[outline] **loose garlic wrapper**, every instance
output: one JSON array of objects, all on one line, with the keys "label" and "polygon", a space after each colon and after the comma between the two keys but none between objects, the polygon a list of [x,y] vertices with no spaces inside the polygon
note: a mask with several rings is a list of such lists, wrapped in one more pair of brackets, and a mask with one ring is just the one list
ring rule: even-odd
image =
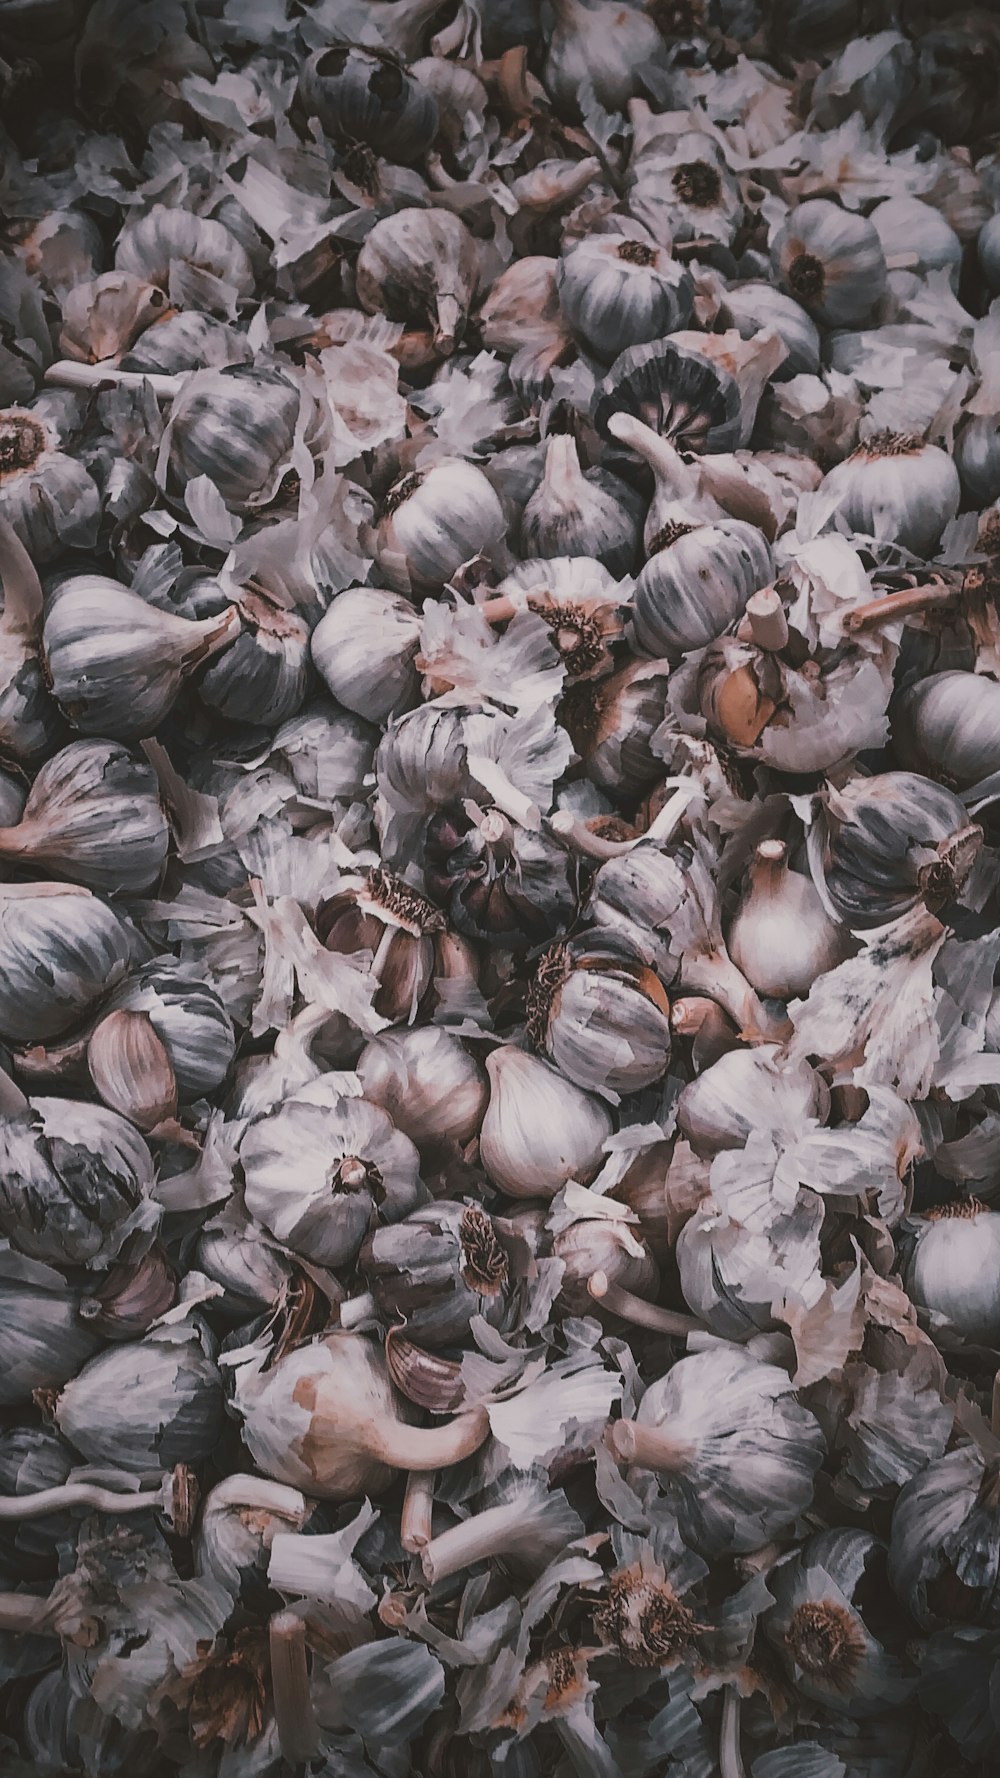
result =
[{"label": "loose garlic wrapper", "polygon": [[0,0],[4,246],[0,291],[0,1601],[5,1773],[277,1778],[282,1773],[508,1778],[911,1778],[993,1771],[1000,1756],[997,1120],[1000,1109],[1000,394],[998,388],[1000,28],[990,7],[813,0],[537,0],[162,4],[155,0]]}]

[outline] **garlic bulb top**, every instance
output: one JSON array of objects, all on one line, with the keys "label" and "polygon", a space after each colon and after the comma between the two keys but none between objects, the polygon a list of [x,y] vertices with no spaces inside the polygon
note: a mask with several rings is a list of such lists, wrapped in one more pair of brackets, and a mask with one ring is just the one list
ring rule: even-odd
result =
[{"label": "garlic bulb top", "polygon": [[944,527],[957,513],[960,497],[959,477],[954,463],[944,450],[913,435],[884,431],[867,437],[851,454],[827,473],[820,491],[836,499],[839,510],[853,530],[899,543],[918,555],[929,556],[939,542]]}]

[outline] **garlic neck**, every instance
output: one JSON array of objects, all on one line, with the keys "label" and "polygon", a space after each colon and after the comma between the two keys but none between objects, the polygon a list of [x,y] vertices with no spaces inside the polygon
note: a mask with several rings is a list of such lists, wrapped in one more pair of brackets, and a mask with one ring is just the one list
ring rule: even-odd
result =
[{"label": "garlic neck", "polygon": [[662,1428],[633,1421],[622,1420],[612,1423],[608,1431],[608,1443],[614,1455],[624,1462],[654,1471],[675,1472],[685,1468],[691,1454],[690,1445],[676,1439]]},{"label": "garlic neck", "polygon": [[458,1415],[451,1422],[428,1428],[420,1428],[382,1416],[372,1423],[367,1449],[373,1459],[392,1468],[410,1471],[427,1471],[449,1467],[472,1455],[485,1442],[490,1430],[486,1410],[477,1408],[469,1413]]},{"label": "garlic neck", "polygon": [[575,441],[571,434],[557,434],[549,440],[544,477],[544,489],[555,500],[562,504],[576,504],[582,485],[587,486],[581,467]]},{"label": "garlic neck", "polygon": [[608,429],[618,440],[644,458],[654,472],[658,498],[668,497],[680,500],[691,497],[697,490],[697,474],[684,462],[680,454],[670,442],[636,417],[625,412],[618,412],[608,419]]}]

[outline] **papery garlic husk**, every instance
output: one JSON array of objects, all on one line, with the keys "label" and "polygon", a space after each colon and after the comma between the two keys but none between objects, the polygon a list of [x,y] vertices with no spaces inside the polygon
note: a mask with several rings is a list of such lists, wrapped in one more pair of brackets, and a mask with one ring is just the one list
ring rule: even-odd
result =
[{"label": "papery garlic husk", "polygon": [[854,451],[826,474],[819,493],[836,500],[839,512],[852,531],[901,544],[918,555],[929,556],[936,549],[944,529],[958,511],[961,490],[956,466],[948,453],[917,435],[884,431],[867,436]]},{"label": "papery garlic husk", "polygon": [[438,108],[433,96],[412,72],[385,49],[339,42],[312,55],[299,74],[296,101],[305,117],[317,117],[325,133],[337,141],[364,142],[389,159],[405,163],[418,159],[431,146],[438,129]]},{"label": "papery garlic husk", "polygon": [[508,524],[499,498],[483,471],[459,458],[440,458],[424,470],[409,473],[392,486],[382,503],[375,531],[375,552],[381,574],[396,592],[413,595],[440,590],[459,568],[482,551],[488,554],[502,543]]},{"label": "papery garlic husk", "polygon": [[554,102],[566,115],[579,116],[581,89],[591,89],[599,104],[609,111],[619,112],[642,85],[643,66],[664,56],[665,42],[652,18],[636,6],[615,4],[610,0],[554,0],[552,11],[555,19],[544,69],[544,86]]},{"label": "papery garlic husk", "polygon": [[327,807],[338,801],[349,803],[363,799],[369,780],[380,732],[376,727],[340,707],[327,697],[322,696],[310,701],[300,713],[281,725],[274,737],[272,754],[290,774],[300,794]]},{"label": "papery garlic husk", "polygon": [[[800,1190],[791,1204],[741,1204],[732,1175],[743,1167],[743,1156],[733,1169],[713,1167],[713,1181],[724,1203],[707,1198],[685,1223],[676,1240],[676,1258],[682,1295],[689,1308],[719,1337],[741,1342],[782,1323],[780,1304],[783,1295],[808,1301],[821,1277],[820,1235],[824,1224],[824,1205],[818,1193]],[[728,1208],[730,1190],[736,1202]]]},{"label": "papery garlic husk", "polygon": [[169,848],[169,832],[153,770],[119,743],[95,740],[71,743],[41,767],[30,790],[19,824],[0,828],[0,857],[27,868],[47,870],[106,893],[136,894],[158,882]]},{"label": "papery garlic husk", "polygon": [[409,708],[416,701],[420,679],[413,661],[419,647],[421,622],[419,614],[406,598],[380,588],[355,587],[338,594],[313,632],[311,642],[312,659],[323,681],[342,705],[379,724]]},{"label": "papery garlic husk", "polygon": [[632,1421],[614,1422],[608,1435],[615,1455],[639,1469],[653,1469],[660,1489],[685,1542],[706,1556],[727,1556],[753,1550],[788,1531],[811,1501],[815,1475],[825,1456],[824,1436],[815,1417],[799,1402],[785,1370],[753,1358],[741,1348],[726,1345],[682,1359],[670,1372],[649,1385]]},{"label": "papery garlic husk", "polygon": [[446,974],[447,921],[441,910],[405,882],[381,867],[375,867],[361,885],[342,889],[317,907],[316,933],[328,950],[349,954],[370,949],[378,984],[372,1003],[379,1016],[391,1022],[415,1019],[420,1004],[437,977]]},{"label": "papery garlic husk", "polygon": [[526,1026],[530,1040],[549,1057],[561,1073],[581,1088],[615,1094],[636,1092],[662,1079],[668,1068],[671,1044],[670,1007],[667,994],[655,972],[622,956],[555,944],[539,957],[528,997]]},{"label": "papery garlic husk", "polygon": [[[743,194],[718,139],[699,128],[684,128],[685,114],[679,109],[656,113],[640,100],[628,109],[634,137],[626,175],[629,212],[663,244],[697,242],[700,248],[730,247],[746,213]],[[688,117],[694,122],[699,112],[694,107]]]},{"label": "papery garlic husk", "polygon": [[177,205],[157,204],[126,220],[115,249],[115,268],[161,287],[177,306],[228,315],[235,297],[246,297],[254,291],[254,270],[246,250],[227,227],[217,219],[195,214]]},{"label": "papery garlic husk", "polygon": [[[762,1619],[764,1632],[779,1654],[797,1691],[809,1700],[851,1717],[866,1718],[904,1701],[916,1689],[916,1675],[903,1660],[904,1633],[879,1608],[884,1586],[885,1546],[866,1531],[834,1529],[810,1536],[800,1551],[770,1571],[767,1584],[777,1603]],[[890,1646],[875,1637],[859,1609],[860,1604],[880,1628]]]},{"label": "papery garlic husk", "polygon": [[553,367],[572,355],[575,348],[560,305],[556,281],[559,262],[555,258],[532,254],[514,260],[493,283],[479,310],[479,326],[486,349],[510,356],[509,374],[515,390],[541,389]]},{"label": "papery garlic husk", "polygon": [[0,1372],[0,1406],[29,1405],[34,1391],[64,1384],[103,1344],[101,1336],[80,1313],[86,1292],[77,1285],[70,1285],[61,1272],[8,1250],[0,1252],[0,1340],[4,1356]]},{"label": "papery garlic husk", "polygon": [[63,325],[59,340],[60,350],[66,358],[85,363],[95,363],[108,359],[115,359],[132,345],[138,336],[167,312],[168,300],[163,290],[143,277],[116,270],[77,285],[63,300]]},{"label": "papery garlic husk", "polygon": [[727,947],[731,956],[753,987],[765,996],[786,1000],[807,994],[814,980],[848,956],[851,942],[844,929],[830,917],[810,877],[789,868],[785,847],[781,841],[765,841],[759,846],[748,870],[748,883],[729,930]]},{"label": "papery garlic husk", "polygon": [[889,284],[891,289],[907,293],[931,272],[942,270],[946,272],[953,289],[957,290],[963,255],[962,243],[942,212],[916,196],[898,195],[878,203],[869,216],[878,233],[889,268]]},{"label": "papery garlic husk", "polygon": [[922,902],[933,911],[958,895],[982,845],[982,829],[970,822],[962,801],[947,789],[911,772],[890,771],[869,777],[856,776],[838,789],[828,784],[823,797],[823,810],[816,843],[809,855],[817,887],[850,929],[875,927],[897,919]]},{"label": "papery garlic husk", "polygon": [[233,1597],[264,1598],[268,1559],[275,1536],[299,1532],[307,1525],[316,1508],[297,1490],[257,1476],[238,1473],[226,1476],[209,1491],[203,1502],[194,1548],[195,1572],[219,1582]]},{"label": "papery garlic husk", "polygon": [[[350,1265],[376,1215],[387,1221],[398,1221],[427,1197],[419,1175],[419,1155],[411,1140],[396,1129],[386,1111],[362,1098],[345,1097],[321,1078],[288,1097],[283,1105],[251,1126],[239,1147],[246,1183],[246,1205],[251,1214],[290,1249],[323,1266]],[[295,1167],[289,1168],[288,1156],[295,1155]]]},{"label": "papery garlic husk", "polygon": [[27,764],[49,753],[65,733],[65,719],[52,698],[41,663],[41,637],[43,602],[41,583],[29,553],[10,525],[0,516],[0,580],[3,590],[3,610],[0,616],[0,746],[8,757]]},{"label": "papery garlic husk", "polygon": [[737,384],[727,371],[709,361],[703,354],[673,345],[668,338],[626,350],[616,359],[595,393],[593,416],[597,431],[607,436],[609,419],[620,410],[633,415],[655,432],[673,441],[678,449],[702,453],[719,453],[737,448],[741,429],[741,404]]},{"label": "papery garlic husk", "polygon": [[84,574],[62,581],[49,602],[43,632],[44,659],[54,694],[71,725],[87,733],[127,740],[151,735],[172,707],[186,679],[239,635],[239,617],[233,606],[214,618],[194,622],[162,611],[117,582],[103,576]]},{"label": "papery garlic husk", "polygon": [[0,887],[0,1036],[17,1043],[44,1041],[62,1035],[91,1009],[126,973],[133,951],[128,931],[110,907],[81,887],[59,884],[33,883],[22,888]]},{"label": "papery garlic husk", "polygon": [[36,409],[8,407],[0,413],[0,518],[9,525],[34,562],[51,563],[68,548],[91,548],[96,540],[101,508],[100,491],[84,464],[59,448],[59,434],[51,416],[40,406]]},{"label": "papery garlic husk", "polygon": [[776,332],[787,350],[787,356],[772,374],[773,380],[782,381],[798,375],[817,375],[821,367],[821,341],[818,329],[801,304],[765,281],[748,280],[728,285],[724,291],[720,315],[727,325],[735,328],[744,339],[752,339],[764,326]]},{"label": "papery garlic husk", "polygon": [[629,573],[635,561],[642,527],[642,501],[628,485],[600,468],[582,471],[574,438],[566,433],[549,439],[543,479],[524,507],[521,520],[521,551],[526,557],[592,557],[618,579]]},{"label": "papery garlic husk", "polygon": [[223,1288],[224,1295],[213,1300],[213,1310],[234,1321],[245,1321],[262,1312],[273,1310],[289,1298],[294,1276],[293,1260],[241,1209],[231,1202],[206,1223],[200,1232],[195,1250],[195,1263],[198,1269]]},{"label": "papery garlic husk", "polygon": [[398,1469],[421,1471],[444,1468],[475,1452],[490,1431],[485,1413],[479,1410],[427,1429],[415,1426],[416,1411],[392,1388],[380,1347],[360,1335],[337,1331],[278,1360],[269,1370],[261,1372],[253,1362],[237,1372],[234,1402],[243,1423],[243,1437],[254,1461],[265,1474],[301,1490],[308,1496],[341,1500],[386,1492]]},{"label": "papery garlic husk", "polygon": [[509,1330],[516,1324],[517,1288],[509,1258],[492,1217],[478,1206],[439,1199],[393,1226],[376,1228],[368,1237],[359,1255],[358,1268],[372,1293],[380,1316],[388,1328],[402,1324],[407,1338],[429,1348],[459,1344],[468,1337],[471,1318],[481,1315],[490,1326]]},{"label": "papery garlic husk", "polygon": [[111,1349],[90,1360],[60,1393],[54,1409],[54,1420],[60,1431],[93,1463],[112,1463],[140,1475],[182,1463],[194,1464],[214,1452],[224,1423],[222,1379],[214,1361],[215,1341],[198,1316],[152,1329],[142,1340]]},{"label": "papery garlic husk", "polygon": [[777,1044],[763,1044],[751,1049],[735,1049],[726,1053],[683,1089],[677,1104],[678,1124],[697,1154],[710,1157],[726,1149],[743,1147],[751,1132],[800,1132],[803,1120],[825,1121],[829,1108],[829,1095],[821,1078],[807,1062],[788,1063]]},{"label": "papery garlic husk", "polygon": [[[104,264],[104,245],[101,232],[93,218],[79,209],[58,207],[47,211],[44,215],[15,223],[11,229],[13,252],[33,278],[37,277],[58,299],[77,284],[97,274]],[[50,10],[47,3],[37,9],[41,18]],[[71,12],[76,10],[71,1],[65,10]]]},{"label": "papery garlic husk", "polygon": [[431,893],[447,904],[450,919],[459,932],[471,940],[520,950],[565,928],[576,905],[575,873],[565,851],[545,833],[516,825],[498,810],[479,811],[478,805],[468,804],[466,809],[447,807],[428,822],[425,835],[425,881]]},{"label": "papery garlic husk", "polygon": [[144,1131],[152,1131],[161,1123],[174,1117],[177,1109],[177,1082],[168,1052],[146,1013],[119,1010],[108,1014],[100,1020],[87,1045],[87,1063],[92,1082],[102,1102]]},{"label": "papery garlic husk", "polygon": [[480,1157],[491,1179],[510,1196],[520,1198],[553,1197],[570,1178],[586,1185],[597,1173],[602,1163],[604,1144],[614,1128],[610,1112],[598,1098],[577,1088],[546,1062],[507,1045],[492,1051],[485,1060],[492,1093],[480,1134]]},{"label": "papery garlic husk", "polygon": [[80,1317],[110,1341],[130,1340],[142,1336],[173,1306],[177,1293],[177,1281],[159,1244],[155,1244],[141,1259],[117,1261],[80,1305]]},{"label": "papery garlic husk", "polygon": [[996,1457],[987,1459],[974,1444],[966,1444],[935,1457],[901,1489],[893,1511],[888,1564],[889,1580],[898,1598],[923,1629],[939,1628],[954,1620],[994,1625],[1000,1624],[1000,1471]]},{"label": "papery garlic husk", "polygon": [[442,1143],[467,1143],[478,1133],[490,1095],[486,1072],[457,1036],[441,1027],[433,1025],[380,1034],[367,1042],[355,1067],[367,1099],[383,1108],[417,1147],[433,1149]]},{"label": "papery garlic husk", "polygon": [[952,1200],[912,1219],[916,1240],[904,1266],[907,1288],[915,1303],[927,1309],[967,1339],[992,1347],[1000,1344],[1000,1212],[990,1210],[974,1198]]},{"label": "papery garlic husk", "polygon": [[631,593],[631,579],[615,580],[601,564],[588,557],[556,557],[546,560],[529,560],[517,565],[497,587],[496,599],[509,599],[517,611],[525,608],[541,618],[549,630],[549,639],[570,680],[589,680],[604,677],[613,667],[612,644],[622,637],[624,626],[620,608],[627,604]]},{"label": "papery garlic husk", "polygon": [[632,631],[636,648],[654,658],[685,653],[711,642],[741,616],[751,595],[774,580],[774,558],[764,535],[753,525],[734,519],[721,519],[711,524],[669,523],[647,543],[647,561],[636,579],[632,605]]},{"label": "papery garlic husk", "polygon": [[178,1094],[183,1103],[214,1092],[225,1079],[235,1054],[236,1040],[231,1018],[214,989],[195,978],[195,968],[167,957],[145,964],[110,994],[106,1009],[110,1014],[119,1010],[146,1015],[164,1047],[175,1078]]},{"label": "papery garlic husk", "polygon": [[909,685],[894,701],[891,710],[893,750],[903,765],[913,771],[925,773],[951,788],[966,789],[1000,769],[1000,682],[984,674],[953,671],[932,674]]},{"label": "papery garlic husk", "polygon": [[670,670],[666,662],[633,662],[596,684],[584,683],[571,686],[560,705],[559,717],[584,763],[587,776],[601,789],[630,803],[648,791],[663,775],[662,761],[652,753],[649,742],[665,718]]},{"label": "papery garlic husk", "polygon": [[772,269],[790,293],[807,311],[828,326],[841,327],[864,322],[878,302],[886,286],[886,265],[879,236],[871,221],[822,197],[798,204],[772,239],[770,251]]},{"label": "papery garlic husk", "polygon": [[434,347],[441,355],[450,355],[461,341],[480,281],[480,248],[462,220],[450,211],[434,208],[403,209],[378,221],[365,238],[356,264],[356,287],[359,303],[371,314],[384,313],[390,318],[432,328]]},{"label": "papery garlic husk", "polygon": [[0,1230],[21,1252],[51,1265],[110,1265],[129,1234],[150,1234],[159,1221],[159,1208],[149,1201],[154,1183],[153,1159],[140,1133],[111,1109],[62,1099],[36,1098],[22,1115],[0,1117]]},{"label": "papery garlic husk", "polygon": [[610,1284],[645,1300],[655,1301],[660,1279],[659,1268],[639,1230],[622,1221],[581,1218],[558,1230],[552,1238],[552,1256],[565,1266],[557,1302],[568,1315],[588,1316],[596,1312],[595,1300],[587,1287],[595,1272],[601,1272]]},{"label": "papery garlic husk", "polygon": [[608,363],[630,347],[658,340],[689,323],[694,292],[691,274],[638,226],[622,223],[621,232],[589,235],[567,247],[558,263],[557,284],[560,305],[573,330],[599,358]]},{"label": "papery garlic husk", "polygon": [[161,442],[157,463],[157,482],[167,496],[177,501],[184,499],[188,484],[206,476],[231,510],[250,512],[275,500],[284,477],[294,471],[304,391],[281,371],[233,364],[222,369],[197,371],[186,380],[181,394],[175,398]]}]

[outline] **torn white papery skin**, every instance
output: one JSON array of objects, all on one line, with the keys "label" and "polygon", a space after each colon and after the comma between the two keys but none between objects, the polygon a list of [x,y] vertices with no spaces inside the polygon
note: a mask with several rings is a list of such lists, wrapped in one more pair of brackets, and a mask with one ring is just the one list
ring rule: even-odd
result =
[{"label": "torn white papery skin", "polygon": [[513,1467],[525,1470],[565,1445],[567,1429],[573,1424],[590,1430],[608,1419],[612,1407],[620,1400],[623,1386],[621,1377],[611,1374],[589,1351],[556,1361],[509,1399],[487,1407],[492,1434],[506,1449]]}]

